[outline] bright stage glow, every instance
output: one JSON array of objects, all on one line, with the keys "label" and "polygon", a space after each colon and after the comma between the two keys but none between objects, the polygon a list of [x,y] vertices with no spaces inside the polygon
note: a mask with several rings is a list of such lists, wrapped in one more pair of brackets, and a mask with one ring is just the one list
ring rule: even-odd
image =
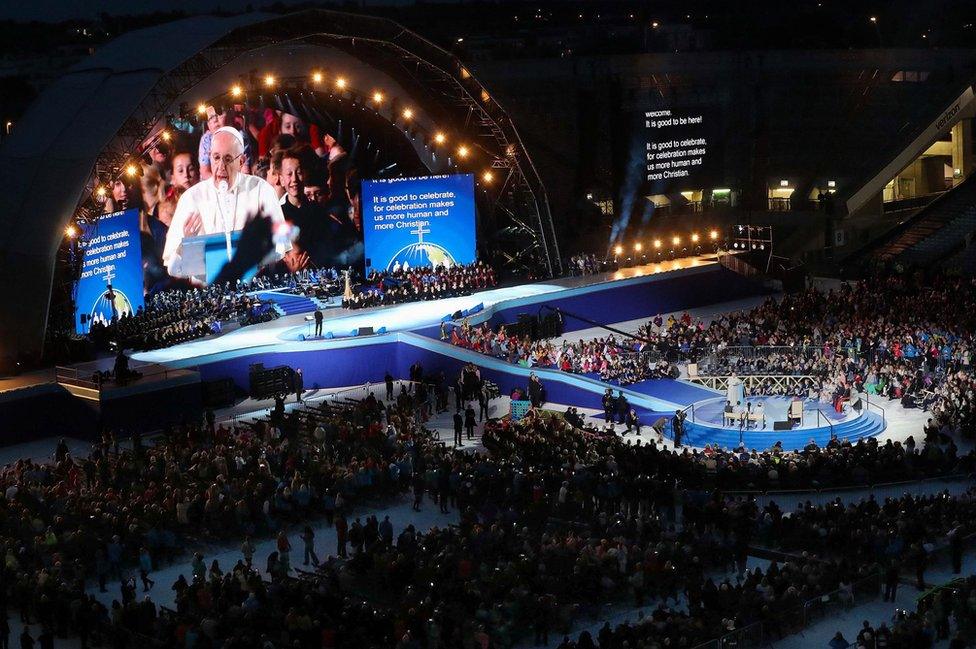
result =
[{"label": "bright stage glow", "polygon": [[342,89],[346,87],[347,83],[346,79],[342,77],[338,77],[340,78],[337,78],[335,83],[337,88]]},{"label": "bright stage glow", "polygon": [[635,244],[634,248],[636,252],[640,252],[642,249],[642,244],[639,242]]},{"label": "bright stage glow", "polygon": [[135,164],[131,163],[126,166],[125,172],[128,176],[133,177],[137,175],[138,171],[138,167]]},{"label": "bright stage glow", "polygon": [[98,186],[95,191],[95,194],[100,198],[104,198],[106,195],[107,191],[105,187],[103,186]]},{"label": "bright stage glow", "polygon": [[662,241],[659,239],[655,239],[653,243],[654,248],[656,249],[660,249],[662,245]]},{"label": "bright stage glow", "polygon": [[674,236],[672,240],[672,244],[675,246],[679,245],[681,240],[679,236]]},{"label": "bright stage glow", "polygon": [[619,245],[618,244],[615,248],[615,254],[619,256],[623,253],[623,246]]},{"label": "bright stage glow", "polygon": [[377,91],[373,93],[372,98],[373,102],[379,104],[383,102],[384,97],[382,93],[378,91]]},{"label": "bright stage glow", "polygon": [[718,233],[716,230],[712,230],[710,233],[710,239],[715,240],[718,238]]},{"label": "bright stage glow", "polygon": [[444,144],[446,141],[446,137],[443,133],[439,132],[437,133],[436,133],[434,137],[434,141],[438,144]]},{"label": "bright stage glow", "polygon": [[406,120],[410,120],[413,116],[413,111],[409,108],[405,108],[402,113],[402,117]]},{"label": "bright stage glow", "polygon": [[483,174],[482,176],[482,180],[486,183],[491,183],[494,177],[492,172],[490,170],[486,170]]},{"label": "bright stage glow", "polygon": [[75,238],[79,233],[78,229],[74,224],[69,224],[65,229],[65,236],[70,239]]},{"label": "bright stage glow", "polygon": [[691,240],[693,243],[697,243],[699,240],[699,236],[697,233],[693,233],[691,236]]},{"label": "bright stage glow", "polygon": [[205,114],[206,112],[206,105],[202,103],[197,106],[197,112],[200,114]]},{"label": "bright stage glow", "polygon": [[273,87],[275,84],[275,77],[269,74],[264,77],[264,82],[265,86],[269,87]]},{"label": "bright stage glow", "polygon": [[171,138],[171,134],[166,130],[161,131],[161,137],[164,141],[168,142]]},{"label": "bright stage glow", "polygon": [[240,97],[243,93],[243,89],[239,85],[235,85],[231,88],[231,92],[232,96],[236,97]]},{"label": "bright stage glow", "polygon": [[323,76],[321,72],[316,72],[312,74],[312,79],[314,83],[321,83],[323,79]]},{"label": "bright stage glow", "polygon": [[457,155],[462,159],[467,157],[469,153],[468,147],[464,145],[460,145],[457,150]]}]

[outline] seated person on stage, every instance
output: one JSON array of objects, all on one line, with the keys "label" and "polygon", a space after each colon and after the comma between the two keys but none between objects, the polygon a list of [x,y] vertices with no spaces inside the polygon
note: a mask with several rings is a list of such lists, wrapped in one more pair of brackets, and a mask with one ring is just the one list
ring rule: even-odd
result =
[{"label": "seated person on stage", "polygon": [[728,422],[734,418],[734,409],[731,401],[727,401],[724,409],[723,421]]},{"label": "seated person on stage", "polygon": [[733,420],[737,422],[743,420],[745,415],[746,410],[743,406],[740,400],[733,409]]}]

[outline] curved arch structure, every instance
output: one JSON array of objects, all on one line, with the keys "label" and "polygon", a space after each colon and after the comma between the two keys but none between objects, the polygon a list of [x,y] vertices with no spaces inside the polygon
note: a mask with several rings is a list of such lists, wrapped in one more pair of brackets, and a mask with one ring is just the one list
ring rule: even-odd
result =
[{"label": "curved arch structure", "polygon": [[550,275],[560,271],[559,255],[545,190],[511,120],[490,94],[454,56],[394,22],[385,19],[321,10],[311,10],[284,16],[257,13],[227,18],[196,17],[124,34],[64,75],[44,91],[0,150],[0,175],[7,183],[0,200],[0,283],[5,295],[0,310],[0,359],[26,354],[36,356],[43,346],[57,253],[65,227],[75,215],[92,216],[101,211],[93,193],[99,181],[116,176],[164,114],[180,97],[248,52],[298,42],[335,47],[392,77],[425,104],[421,107],[439,123],[463,134],[488,154],[500,178],[492,186],[492,208],[506,225],[496,234],[506,264],[542,266]]}]

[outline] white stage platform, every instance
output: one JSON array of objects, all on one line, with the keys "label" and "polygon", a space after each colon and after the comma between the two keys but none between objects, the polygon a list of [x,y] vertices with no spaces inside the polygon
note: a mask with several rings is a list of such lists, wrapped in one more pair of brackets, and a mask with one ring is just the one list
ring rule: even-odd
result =
[{"label": "white stage platform", "polygon": [[[481,291],[468,296],[356,310],[339,308],[326,310],[323,332],[332,331],[336,337],[349,336],[350,331],[363,327],[373,327],[374,331],[384,326],[388,332],[406,331],[438,324],[444,316],[482,304],[488,309],[505,302],[623,280],[716,265],[717,261],[714,255],[704,255],[627,268],[613,272],[581,277],[572,277],[531,284],[524,284]],[[305,333],[309,325],[305,320],[305,315],[294,315],[280,318],[271,322],[241,328],[222,335],[213,336],[163,349],[131,354],[134,360],[157,363],[179,362],[220,353],[285,344],[296,341],[299,333]]]}]

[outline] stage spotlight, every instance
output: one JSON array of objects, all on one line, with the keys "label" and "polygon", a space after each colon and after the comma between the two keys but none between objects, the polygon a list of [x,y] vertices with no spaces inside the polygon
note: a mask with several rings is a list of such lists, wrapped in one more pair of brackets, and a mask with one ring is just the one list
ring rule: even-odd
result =
[{"label": "stage spotlight", "polygon": [[129,177],[133,178],[139,175],[140,167],[134,163],[130,163],[125,167],[125,172]]},{"label": "stage spotlight", "polygon": [[100,185],[96,188],[95,192],[96,196],[100,198],[104,198],[106,196],[107,192],[106,187]]},{"label": "stage spotlight", "polygon": [[65,229],[65,236],[70,239],[75,238],[79,233],[78,229],[74,224],[69,224]]},{"label": "stage spotlight", "polygon": [[718,236],[718,232],[715,229],[711,230],[710,235],[709,235],[711,240],[717,240]]},{"label": "stage spotlight", "polygon": [[269,87],[269,88],[274,86],[275,84],[275,77],[269,74],[264,77],[264,82],[265,86]]},{"label": "stage spotlight", "polygon": [[493,174],[490,170],[486,170],[483,174],[482,178],[485,183],[491,183],[493,179]]},{"label": "stage spotlight", "polygon": [[347,84],[346,78],[340,77],[336,79],[336,87],[340,89],[340,90],[345,88]]},{"label": "stage spotlight", "polygon": [[402,113],[402,117],[406,120],[410,120],[413,116],[413,111],[409,108],[405,108]]},{"label": "stage spotlight", "polygon": [[656,249],[660,249],[662,245],[662,241],[659,239],[655,239],[653,243],[654,248]]},{"label": "stage spotlight", "polygon": [[618,256],[622,254],[623,252],[623,246],[619,245],[618,244],[615,248],[615,254]]},{"label": "stage spotlight", "polygon": [[642,243],[639,242],[635,244],[634,248],[637,253],[641,252],[642,248]]},{"label": "stage spotlight", "polygon": [[691,240],[693,243],[697,243],[699,240],[699,236],[697,233],[693,233],[691,236]]},{"label": "stage spotlight", "polygon": [[382,93],[378,91],[377,91],[372,94],[372,99],[374,103],[379,104],[383,102],[384,97]]},{"label": "stage spotlight", "polygon": [[322,82],[323,78],[323,76],[321,72],[317,72],[313,73],[312,78],[313,82],[317,84]]},{"label": "stage spotlight", "polygon": [[197,113],[202,115],[206,113],[206,105],[202,103],[197,106]]},{"label": "stage spotlight", "polygon": [[234,85],[231,89],[231,93],[233,97],[239,97],[243,94],[243,89],[238,85]]},{"label": "stage spotlight", "polygon": [[171,134],[166,130],[163,130],[160,135],[161,139],[164,141],[169,142],[171,138]]},{"label": "stage spotlight", "polygon": [[441,132],[437,132],[434,137],[434,141],[438,144],[444,144],[446,141],[446,136]]},{"label": "stage spotlight", "polygon": [[463,159],[467,157],[469,153],[468,147],[464,145],[458,146],[457,153],[458,157]]}]

